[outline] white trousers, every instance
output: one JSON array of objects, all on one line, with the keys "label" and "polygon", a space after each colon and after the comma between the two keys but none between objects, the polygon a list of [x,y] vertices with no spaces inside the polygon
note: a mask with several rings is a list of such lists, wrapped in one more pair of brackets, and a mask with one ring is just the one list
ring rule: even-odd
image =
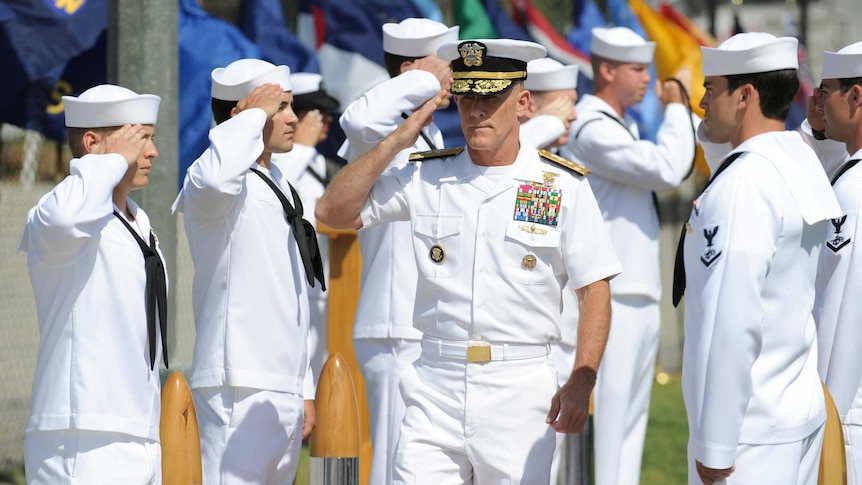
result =
[{"label": "white trousers", "polygon": [[161,468],[161,448],[158,442],[121,433],[72,429],[51,431],[27,431],[24,444],[26,481],[28,485],[157,485],[162,483]]},{"label": "white trousers", "polygon": [[612,297],[611,328],[606,348],[599,368],[594,397],[594,447],[595,485],[637,485],[640,480],[641,465],[658,344],[660,321],[660,309],[658,303],[644,296],[632,295],[622,295]]},{"label": "white trousers", "polygon": [[[728,479],[713,484],[715,485],[762,485],[766,484],[795,485],[817,485],[820,459],[825,427],[821,427],[803,440],[789,443],[766,445],[738,445],[734,470]],[[703,485],[697,473],[690,446],[688,452],[688,485]]]},{"label": "white trousers", "polygon": [[862,426],[844,424],[843,429],[847,467],[847,485],[862,485]]},{"label": "white trousers", "polygon": [[557,374],[550,356],[520,360],[473,363],[434,356],[424,351],[421,358],[401,374],[401,389],[406,403],[406,412],[398,445],[395,473],[395,484],[463,485],[549,484],[551,459],[555,445],[555,431],[545,422],[552,398],[557,389]]},{"label": "white trousers", "polygon": [[400,339],[356,339],[353,344],[358,365],[366,383],[366,394],[370,417],[370,429],[373,452],[369,484],[389,485],[393,483],[393,476],[395,453],[405,409],[404,403],[399,390],[399,374],[419,357],[421,350],[420,341]]},{"label": "white trousers", "polygon": [[199,426],[201,440],[203,483],[209,485],[290,485],[295,477],[300,456],[304,407],[303,397],[295,393],[277,392],[238,387],[208,387],[194,389],[193,394]]}]

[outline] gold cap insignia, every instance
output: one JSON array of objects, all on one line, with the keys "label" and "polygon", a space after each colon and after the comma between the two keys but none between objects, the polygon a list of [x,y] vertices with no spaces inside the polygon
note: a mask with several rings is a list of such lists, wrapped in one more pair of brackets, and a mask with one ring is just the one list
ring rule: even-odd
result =
[{"label": "gold cap insignia", "polygon": [[528,254],[523,257],[521,263],[522,267],[526,269],[530,269],[531,270],[535,268],[537,260],[536,256],[532,254]]},{"label": "gold cap insignia", "polygon": [[445,250],[443,246],[439,244],[435,244],[431,246],[429,253],[429,257],[431,261],[438,265],[443,263],[446,258]]},{"label": "gold cap insignia", "polygon": [[477,67],[482,65],[484,61],[484,55],[487,49],[484,44],[477,42],[465,42],[460,45],[458,49],[465,66],[470,67]]}]

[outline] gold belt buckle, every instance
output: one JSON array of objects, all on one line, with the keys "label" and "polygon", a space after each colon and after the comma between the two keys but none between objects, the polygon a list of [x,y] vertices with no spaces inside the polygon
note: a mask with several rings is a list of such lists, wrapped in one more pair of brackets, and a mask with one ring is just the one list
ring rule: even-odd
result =
[{"label": "gold belt buckle", "polygon": [[486,344],[480,344],[478,345],[469,345],[467,348],[467,360],[470,362],[486,362],[491,361],[491,346]]}]

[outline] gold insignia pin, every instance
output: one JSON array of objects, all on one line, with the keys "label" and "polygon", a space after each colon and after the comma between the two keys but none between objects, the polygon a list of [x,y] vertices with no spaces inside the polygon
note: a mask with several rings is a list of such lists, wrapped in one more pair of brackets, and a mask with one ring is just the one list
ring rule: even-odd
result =
[{"label": "gold insignia pin", "polygon": [[519,225],[520,230],[527,232],[531,234],[538,234],[542,235],[547,234],[547,230],[538,227],[534,224],[528,226],[524,224]]},{"label": "gold insignia pin", "polygon": [[689,223],[685,223],[685,229],[687,233],[691,233],[692,231],[691,225]]},{"label": "gold insignia pin", "polygon": [[523,268],[531,270],[535,268],[537,261],[536,255],[531,254],[523,256],[521,264]]},{"label": "gold insignia pin", "polygon": [[439,244],[435,244],[431,246],[429,253],[429,259],[436,264],[440,265],[445,261],[446,257],[445,248]]},{"label": "gold insignia pin", "polygon": [[558,173],[542,171],[543,176],[543,180],[545,184],[552,184],[556,181],[555,180],[559,175]]}]

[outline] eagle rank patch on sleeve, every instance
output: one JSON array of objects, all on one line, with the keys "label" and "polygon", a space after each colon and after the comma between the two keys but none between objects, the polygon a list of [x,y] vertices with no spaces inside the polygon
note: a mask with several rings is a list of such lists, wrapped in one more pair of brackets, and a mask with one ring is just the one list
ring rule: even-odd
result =
[{"label": "eagle rank patch on sleeve", "polygon": [[438,158],[445,158],[458,155],[465,149],[462,147],[451,147],[453,148],[448,148],[425,151],[410,153],[409,158],[409,162],[423,161]]}]

